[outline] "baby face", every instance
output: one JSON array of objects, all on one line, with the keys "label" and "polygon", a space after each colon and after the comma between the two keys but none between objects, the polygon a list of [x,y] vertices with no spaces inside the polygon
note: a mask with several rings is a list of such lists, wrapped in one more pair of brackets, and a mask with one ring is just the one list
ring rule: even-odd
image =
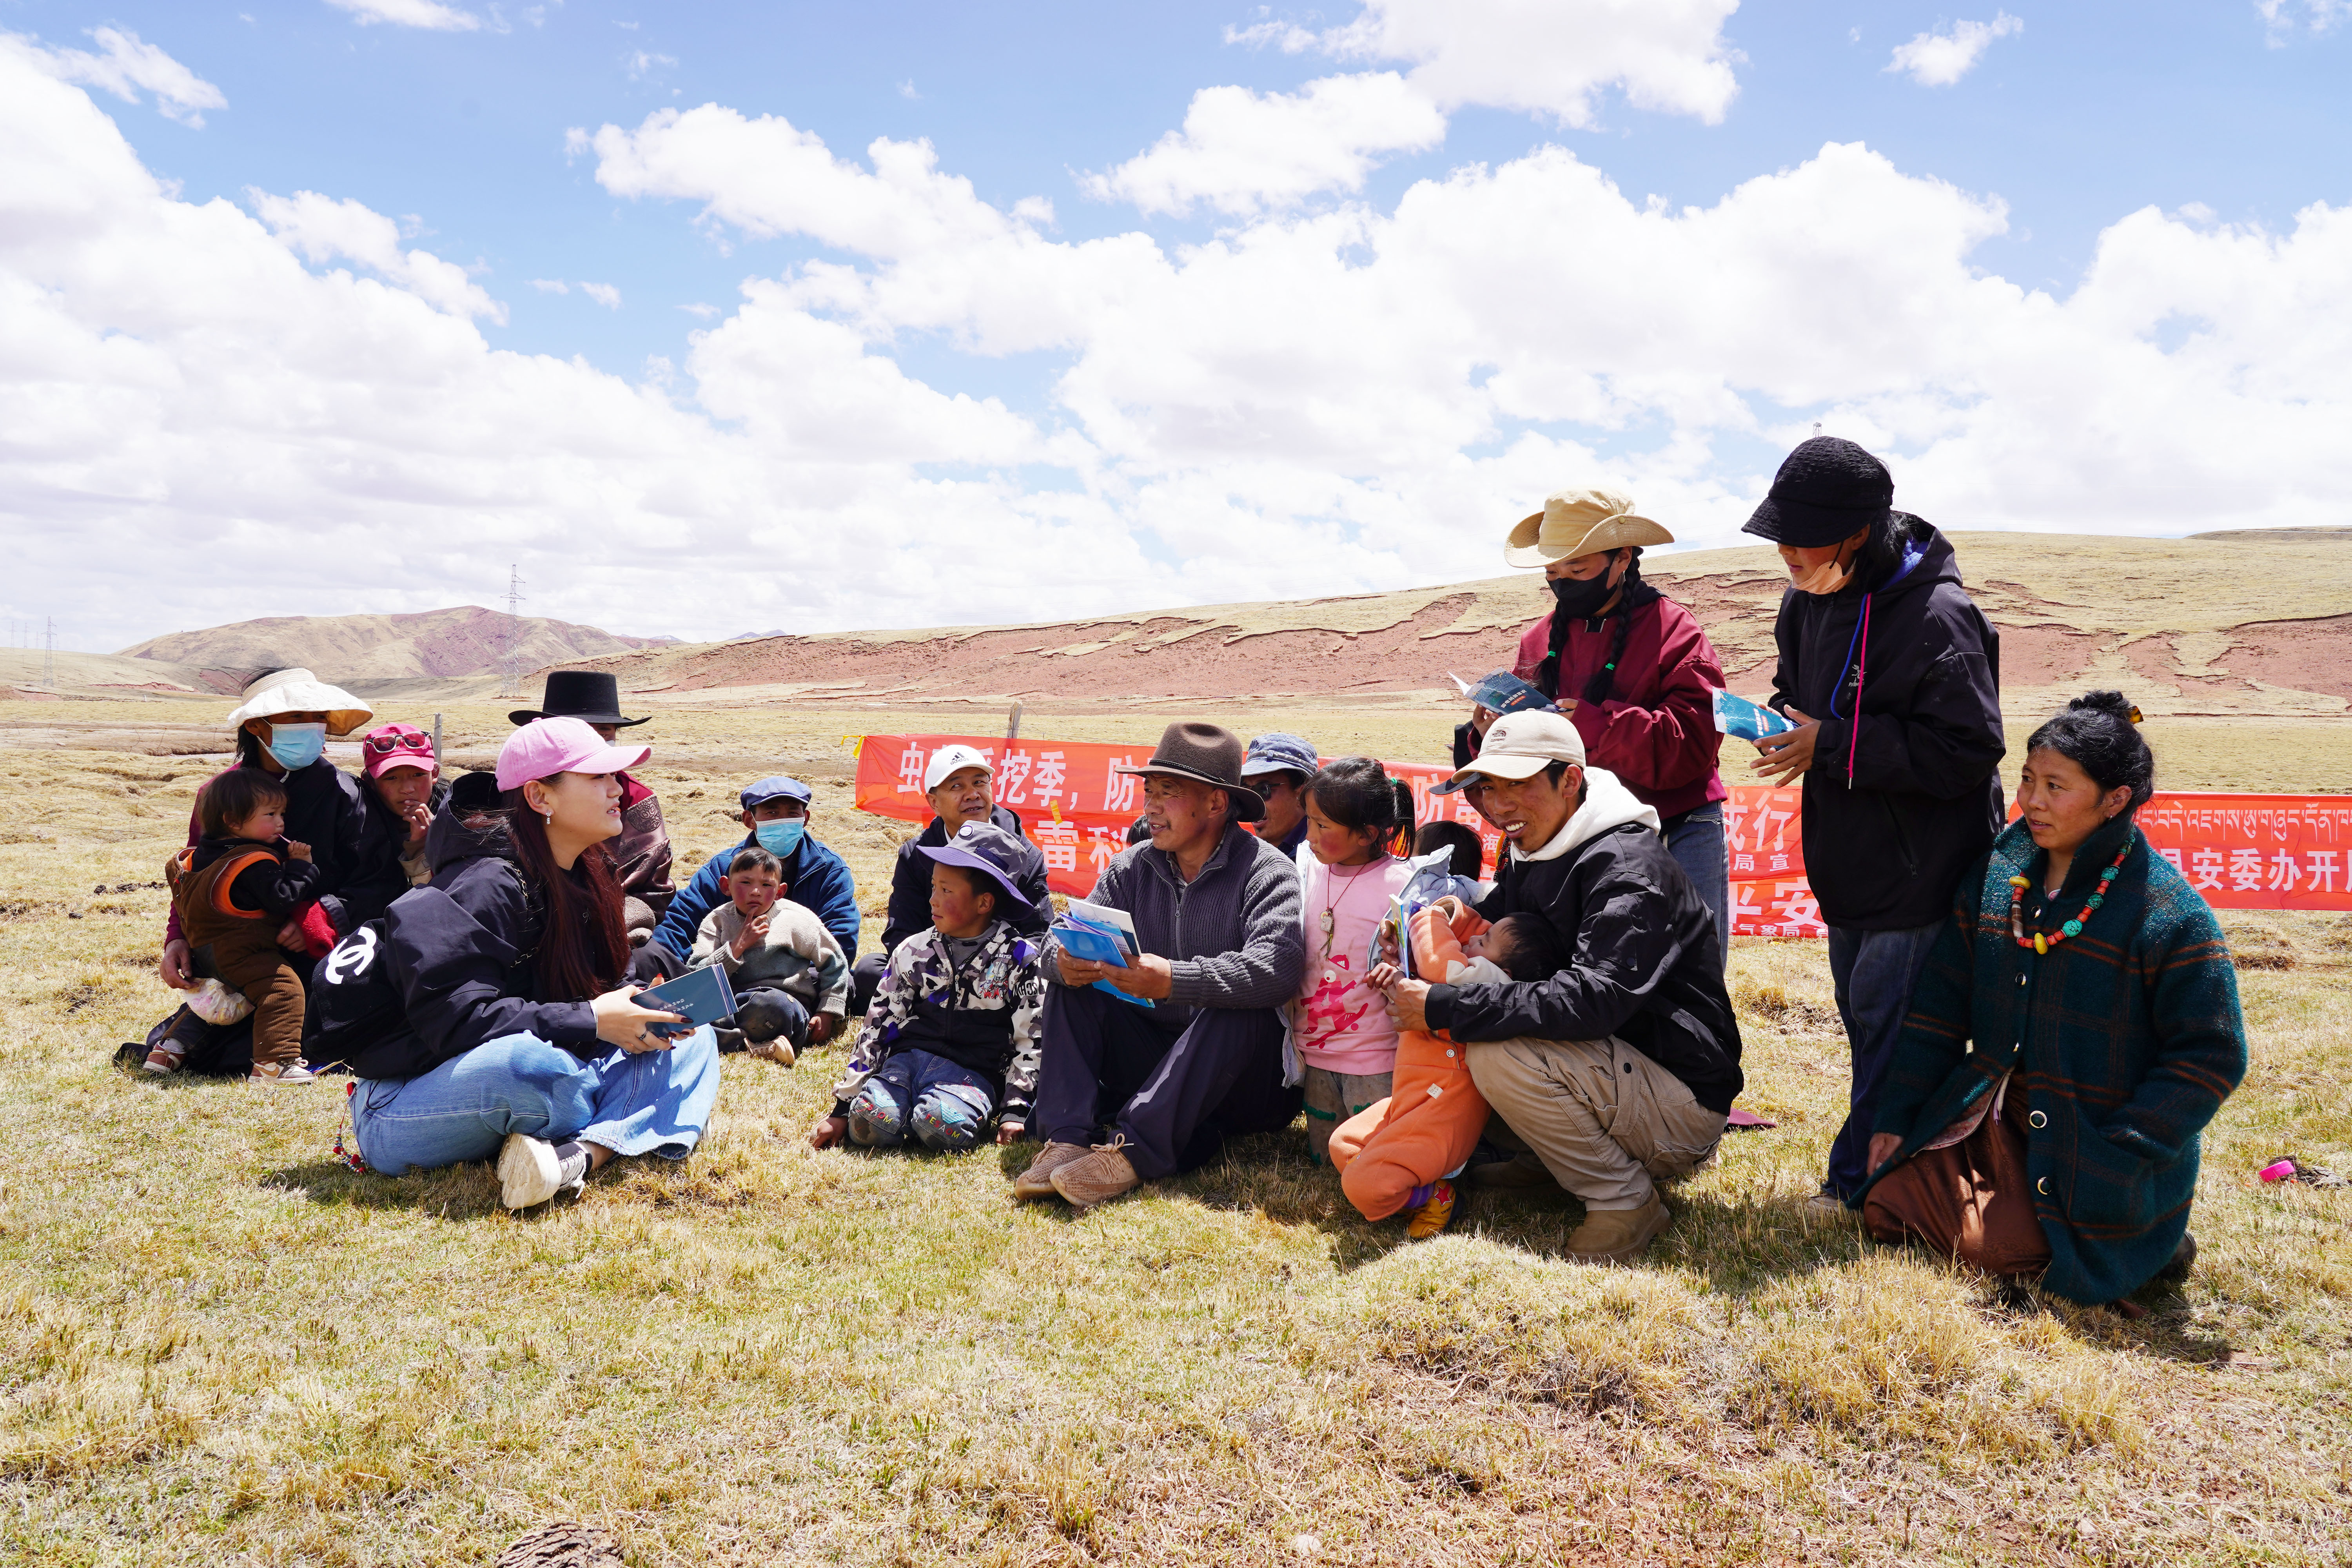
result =
[{"label": "baby face", "polygon": [[755,919],[768,911],[778,900],[782,891],[779,880],[772,872],[756,867],[730,874],[726,884],[730,900],[738,912],[746,920]]},{"label": "baby face", "polygon": [[1466,958],[1484,959],[1500,968],[1507,969],[1512,952],[1509,933],[1498,925],[1476,935],[1464,939],[1461,944]]}]

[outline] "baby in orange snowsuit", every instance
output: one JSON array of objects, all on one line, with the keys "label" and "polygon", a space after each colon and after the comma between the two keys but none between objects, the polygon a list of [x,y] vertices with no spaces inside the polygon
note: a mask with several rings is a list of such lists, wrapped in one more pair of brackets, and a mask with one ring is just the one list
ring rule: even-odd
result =
[{"label": "baby in orange snowsuit", "polygon": [[[1402,1031],[1400,1035],[1391,1096],[1346,1121],[1331,1136],[1328,1156],[1341,1173],[1343,1191],[1368,1220],[1380,1221],[1409,1207],[1415,1211],[1411,1232],[1417,1239],[1442,1230],[1454,1206],[1449,1177],[1471,1156],[1488,1119],[1488,1107],[1471,1081],[1464,1047],[1439,1033]],[[1527,916],[1511,916],[1493,926],[1454,898],[1445,898],[1414,914],[1410,922],[1414,973],[1454,984],[1480,984],[1544,977],[1538,950],[1547,946],[1539,933],[1517,930]],[[1380,969],[1367,978],[1379,986]]]}]

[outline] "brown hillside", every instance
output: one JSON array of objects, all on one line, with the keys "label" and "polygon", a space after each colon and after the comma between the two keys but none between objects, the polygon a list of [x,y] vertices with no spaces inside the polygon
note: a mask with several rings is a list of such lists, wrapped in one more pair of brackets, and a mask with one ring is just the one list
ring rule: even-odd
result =
[{"label": "brown hillside", "polygon": [[566,664],[654,645],[652,639],[626,637],[547,618],[516,617],[474,605],[405,615],[271,617],[156,637],[121,650],[122,656],[193,668],[215,690],[234,691],[253,673],[275,666],[298,665],[312,668],[326,679],[348,683],[404,679],[452,679],[498,674],[506,657],[509,633],[517,634],[516,661],[522,669]]},{"label": "brown hillside", "polygon": [[[619,673],[624,688],[656,703],[720,692],[759,701],[1157,703],[1171,699],[1267,697],[1392,699],[1451,690],[1447,671],[1471,678],[1510,662],[1519,632],[1548,603],[1536,574],[1372,595],[1149,611],[1072,622],[796,637],[641,649],[593,661]],[[2271,531],[2262,536],[2149,540],[1996,533],[1956,534],[1964,576],[2001,634],[2004,691],[2017,695],[2102,683],[2124,686],[2157,711],[2313,716],[2344,711],[2352,697],[2352,531]],[[1774,552],[1760,546],[1654,556],[1646,574],[1700,615],[1737,689],[1759,691],[1770,681],[1773,620],[1786,579]]]}]

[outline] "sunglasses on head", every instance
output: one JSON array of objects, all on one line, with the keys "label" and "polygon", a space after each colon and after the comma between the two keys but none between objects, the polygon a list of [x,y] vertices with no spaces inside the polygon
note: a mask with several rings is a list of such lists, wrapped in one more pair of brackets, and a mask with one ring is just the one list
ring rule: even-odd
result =
[{"label": "sunglasses on head", "polygon": [[423,736],[406,736],[394,734],[379,736],[373,735],[364,738],[362,743],[370,751],[383,754],[403,750],[429,751],[429,744]]}]

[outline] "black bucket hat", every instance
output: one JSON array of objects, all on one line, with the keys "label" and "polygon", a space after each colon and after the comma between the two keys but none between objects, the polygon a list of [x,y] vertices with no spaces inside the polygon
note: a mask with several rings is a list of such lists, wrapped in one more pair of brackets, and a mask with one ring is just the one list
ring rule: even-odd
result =
[{"label": "black bucket hat", "polygon": [[509,721],[519,726],[544,718],[573,717],[588,723],[628,727],[649,721],[649,717],[625,718],[619,711],[617,679],[610,672],[585,670],[555,670],[547,676],[541,709],[511,710]]},{"label": "black bucket hat", "polygon": [[1150,762],[1142,765],[1113,767],[1115,772],[1138,775],[1156,773],[1189,779],[1227,791],[1235,820],[1253,823],[1264,817],[1264,801],[1241,777],[1246,751],[1241,739],[1221,727],[1201,722],[1178,722],[1167,726]]},{"label": "black bucket hat", "polygon": [[1818,548],[1838,543],[1864,529],[1880,527],[1892,513],[1893,481],[1885,465],[1861,446],[1840,437],[1816,437],[1801,443],[1780,465],[1768,496],[1741,531],[1791,548]]}]

